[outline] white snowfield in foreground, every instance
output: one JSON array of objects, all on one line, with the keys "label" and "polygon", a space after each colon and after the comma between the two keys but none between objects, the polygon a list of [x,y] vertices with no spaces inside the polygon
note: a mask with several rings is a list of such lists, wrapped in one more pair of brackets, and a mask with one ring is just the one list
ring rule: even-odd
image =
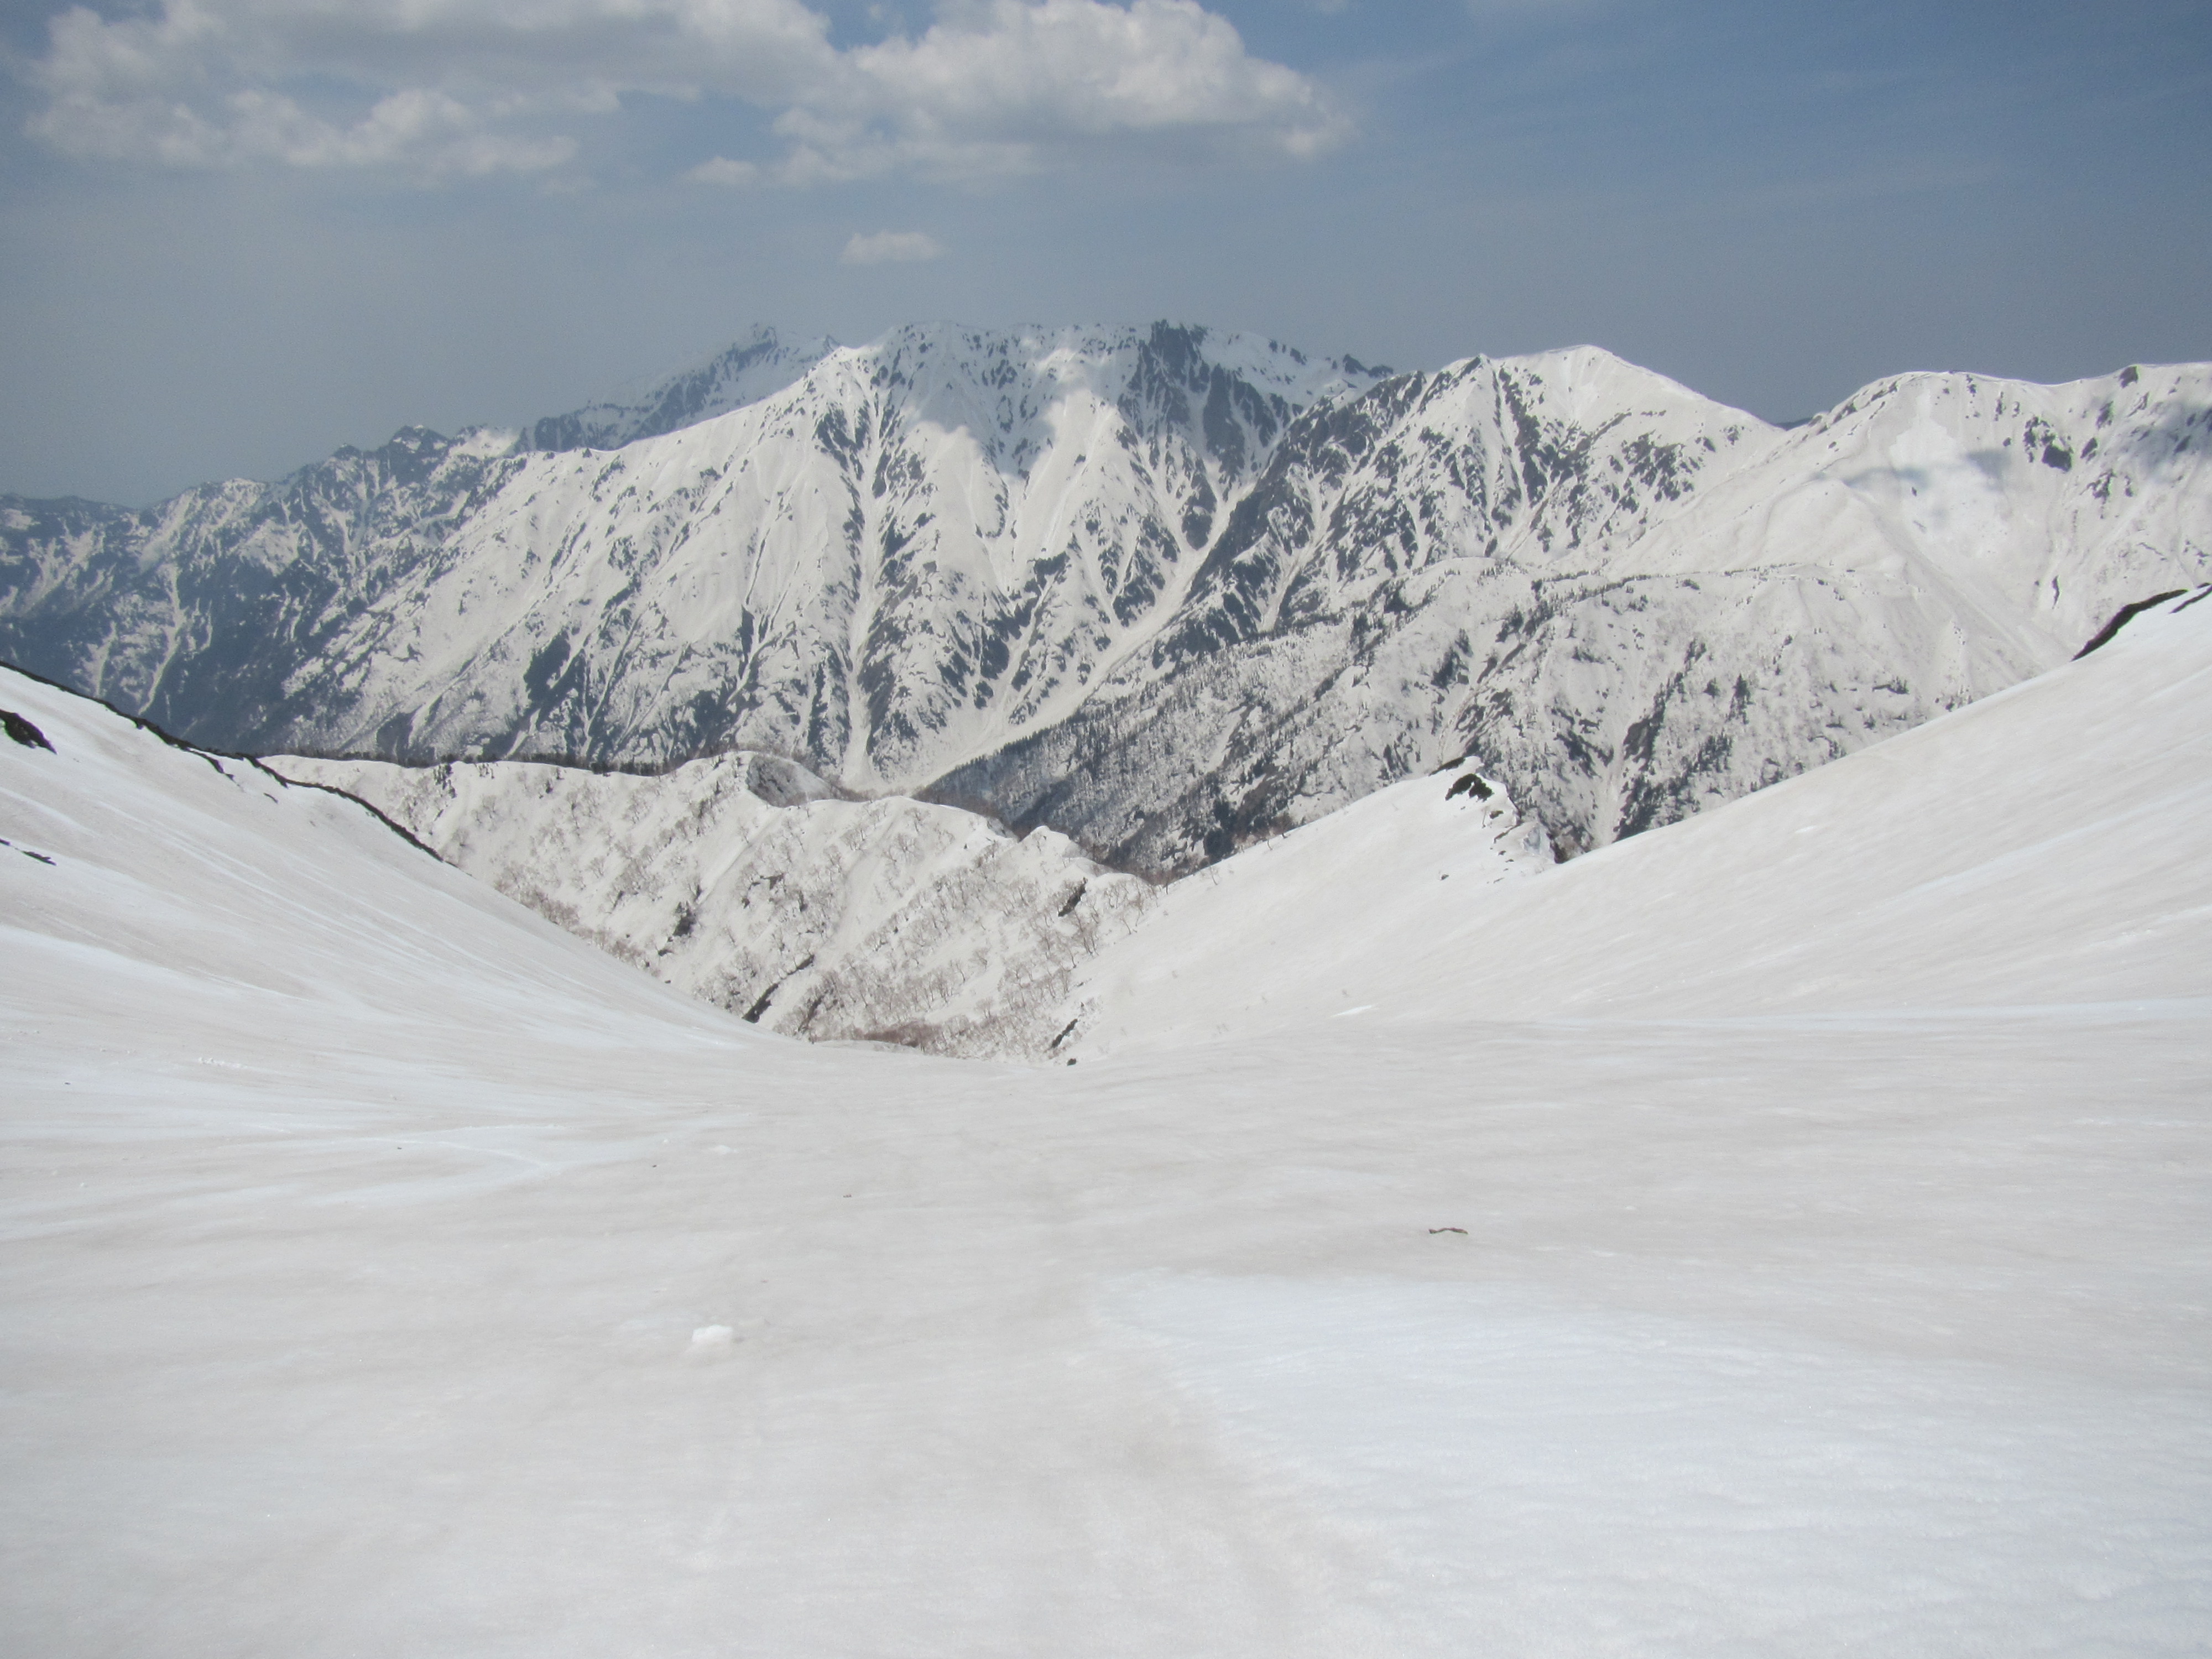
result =
[{"label": "white snowfield in foreground", "polygon": [[[1389,957],[1352,951],[1300,1020],[1189,984],[1186,1028],[1250,1034],[1036,1070],[800,1045],[661,988],[401,842],[353,804],[161,744],[97,707],[3,673],[0,697],[55,747],[1,741],[0,1153],[0,1625],[9,1650],[49,1655],[879,1656],[2009,1656],[2199,1654],[2212,1621],[2212,1229],[2207,1229],[2207,738],[2212,605],[2141,617],[2095,656],[1850,763],[1583,860],[1495,885]],[[1258,876],[1224,875],[1217,902],[1261,890]]]}]

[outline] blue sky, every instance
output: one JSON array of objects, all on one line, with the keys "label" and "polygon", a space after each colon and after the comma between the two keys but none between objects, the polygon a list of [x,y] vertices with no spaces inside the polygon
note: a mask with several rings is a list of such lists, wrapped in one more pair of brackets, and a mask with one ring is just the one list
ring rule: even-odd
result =
[{"label": "blue sky", "polygon": [[1951,367],[2049,380],[2212,352],[2212,6],[2179,0],[1792,7],[1725,0],[146,0],[72,11],[6,0],[0,22],[0,489],[146,501],[205,477],[273,475],[403,424],[521,421],[706,354],[757,321],[855,342],[916,318],[983,324],[1197,320],[1407,368],[1589,341],[1773,419],[1802,416],[1895,370]]}]

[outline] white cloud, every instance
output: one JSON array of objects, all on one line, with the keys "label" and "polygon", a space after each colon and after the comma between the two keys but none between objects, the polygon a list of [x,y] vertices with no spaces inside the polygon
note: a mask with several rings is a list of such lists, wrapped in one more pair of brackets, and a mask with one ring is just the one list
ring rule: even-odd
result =
[{"label": "white cloud", "polygon": [[1289,154],[1310,154],[1341,137],[1343,126],[1311,82],[1291,70],[1248,56],[1234,27],[1191,0],[1134,0],[1126,8],[1084,0],[998,0],[956,23],[941,21],[915,40],[900,37],[854,51],[831,96],[803,110],[819,123],[805,137],[818,144],[843,124],[890,146],[899,159],[960,171],[995,155],[988,170],[1032,164],[1055,146],[1120,134],[1190,133],[1228,137]]},{"label": "white cloud", "polygon": [[717,156],[702,162],[689,170],[685,176],[696,182],[732,188],[743,188],[760,182],[763,170],[753,162]]},{"label": "white cloud", "polygon": [[1344,137],[1348,125],[1312,81],[1285,66],[1250,57],[1231,25],[1191,0],[956,0],[928,30],[844,50],[831,44],[827,19],[799,0],[161,0],[158,12],[108,19],[77,6],[51,20],[49,51],[26,71],[43,99],[28,130],[64,154],[192,167],[274,162],[302,167],[389,167],[428,175],[544,172],[574,157],[578,120],[617,116],[624,95],[734,99],[772,112],[783,154],[756,161],[714,156],[690,173],[703,183],[801,185],[899,172],[947,179],[1032,171],[1106,145],[1171,142],[1181,154],[1308,156]]},{"label": "white cloud", "polygon": [[856,265],[932,261],[942,256],[945,249],[927,233],[886,230],[869,234],[854,234],[840,254],[840,263]]}]

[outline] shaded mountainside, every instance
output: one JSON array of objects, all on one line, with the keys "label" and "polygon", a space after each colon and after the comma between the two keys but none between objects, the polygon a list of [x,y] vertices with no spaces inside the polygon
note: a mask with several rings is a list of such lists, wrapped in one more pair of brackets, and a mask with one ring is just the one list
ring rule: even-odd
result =
[{"label": "shaded mountainside", "polygon": [[1057,1012],[1078,967],[1144,918],[1153,890],[1138,878],[1104,871],[1049,830],[1018,838],[975,815],[900,797],[850,801],[802,767],[769,757],[739,753],[697,761],[653,777],[514,762],[407,768],[383,763],[272,757],[267,764],[288,780],[335,787],[371,805],[449,861],[574,933],[682,990],[770,1030],[815,1040],[883,1040],[939,1053],[1026,1057],[1046,1054],[1067,1019]]},{"label": "shaded mountainside", "polygon": [[1161,873],[1185,871],[1469,752],[1571,851],[1666,823],[1839,756],[2063,661],[2121,605],[2212,576],[2212,368],[2153,367],[2051,388],[1956,374],[1900,376],[1786,432],[1589,348],[1400,375],[1238,336],[1160,324],[1146,331],[988,331],[913,326],[855,349],[756,335],[695,373],[514,434],[410,432],[270,484],[216,484],[147,511],[0,500],[0,653],[223,747],[432,759],[544,757],[638,768],[740,749],[786,754],[853,792],[914,791],[1065,831],[1109,861]]}]

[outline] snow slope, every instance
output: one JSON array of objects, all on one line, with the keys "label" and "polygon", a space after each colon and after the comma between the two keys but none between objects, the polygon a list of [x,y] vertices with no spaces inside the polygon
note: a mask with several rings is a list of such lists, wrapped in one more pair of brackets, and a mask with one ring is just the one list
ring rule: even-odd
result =
[{"label": "snow slope", "polygon": [[[1153,1044],[1227,1032],[1234,1010],[1265,1027],[1279,1012],[1284,1019],[1310,1018],[1316,988],[1373,956],[1436,934],[1480,902],[1479,889],[1527,878],[1553,867],[1553,852],[1540,824],[1522,817],[1501,787],[1468,763],[1390,787],[1314,824],[1284,834],[1156,890],[1132,933],[1109,940],[1073,969],[1062,1006],[1042,1014],[1060,1054],[1090,1057],[1127,1043]],[[1341,994],[1327,1012],[1356,1016],[1368,1010]]]},{"label": "snow slope", "polygon": [[[2212,609],[2205,586],[2138,615],[2094,653],[1905,734],[1700,817],[1512,883],[1437,882],[1446,856],[1389,846],[1445,806],[1443,776],[1403,784],[1165,889],[1151,924],[1084,969],[1069,1014],[1083,1020],[1065,1047],[1079,1055],[1328,1020],[1654,1018],[2136,1002],[2212,990]],[[1486,856],[1481,837],[1468,837],[1467,862]]]},{"label": "snow slope", "polygon": [[[354,804],[173,747],[54,689],[0,672],[0,701],[53,746],[0,739],[0,1626],[11,1650],[49,1655],[495,1655],[1343,1656],[2181,1655],[2200,1650],[2212,1599],[2203,956],[2186,932],[2128,958],[2134,1001],[1666,1020],[1322,1019],[1239,1042],[1039,1070],[801,1046],[678,996],[399,841]],[[2075,738],[2124,738],[2123,721],[2068,715],[2117,675],[2171,746],[2202,659],[2148,632],[1995,704],[2043,717],[2040,811],[2103,775]],[[2011,905],[2061,902],[2071,881],[2199,903],[2151,838],[2106,832],[2064,858],[2021,860]],[[1844,846],[1790,840],[1792,890],[1864,889]],[[1516,902],[1671,842],[1664,836],[1491,890]],[[1978,933],[1928,927],[1917,984],[1978,961]],[[1585,949],[1656,950],[1619,908],[1577,918]],[[1927,884],[1930,921],[1981,915],[1971,882]],[[1498,975],[1475,936],[1442,973]]]},{"label": "snow slope", "polygon": [[1045,1052],[1064,1023],[1056,1013],[1075,967],[1144,916],[1152,890],[1136,878],[1106,871],[1049,830],[1018,839],[974,813],[897,797],[852,802],[794,763],[743,753],[700,760],[653,777],[509,761],[410,769],[382,763],[273,757],[269,764],[284,777],[334,787],[366,800],[459,867],[586,939],[681,989],[768,1028],[816,1040],[887,1039],[941,1053],[1030,1055]]}]

